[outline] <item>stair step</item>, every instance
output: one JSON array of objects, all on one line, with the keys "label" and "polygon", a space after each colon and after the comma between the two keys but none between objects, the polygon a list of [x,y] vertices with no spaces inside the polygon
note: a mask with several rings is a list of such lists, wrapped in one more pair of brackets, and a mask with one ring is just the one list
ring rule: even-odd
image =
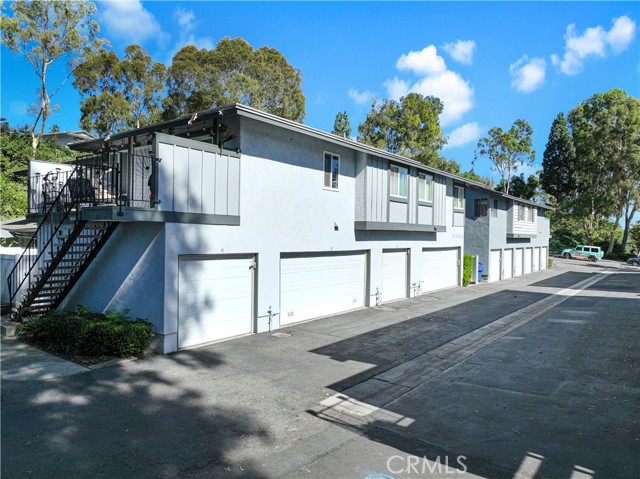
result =
[{"label": "stair step", "polygon": [[[67,263],[75,263],[82,262],[85,260],[83,259],[68,259],[64,258],[60,263],[60,264]],[[50,259],[48,259],[44,261],[46,262],[44,263],[51,263],[54,261]]]}]

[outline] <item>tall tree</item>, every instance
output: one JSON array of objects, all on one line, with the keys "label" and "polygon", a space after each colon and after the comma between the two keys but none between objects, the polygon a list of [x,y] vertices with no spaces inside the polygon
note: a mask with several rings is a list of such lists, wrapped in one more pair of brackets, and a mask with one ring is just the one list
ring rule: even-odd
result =
[{"label": "tall tree", "polygon": [[588,218],[590,223],[596,222],[598,218],[608,218],[613,216],[615,220],[610,228],[608,254],[613,250],[616,232],[623,215],[628,226],[637,207],[638,192],[640,184],[640,101],[619,89],[612,89],[605,93],[595,94],[568,113],[576,151],[576,180],[579,193],[573,203],[573,211]]},{"label": "tall tree", "polygon": [[384,100],[380,103],[374,100],[372,107],[365,120],[358,128],[359,134],[358,140],[363,143],[417,160],[427,165],[434,166],[437,162],[447,166],[440,157],[439,152],[447,141],[441,130],[438,116],[442,111],[443,105],[439,98],[411,93],[398,101],[390,100]]},{"label": "tall tree", "polygon": [[302,76],[300,71],[291,66],[278,50],[267,47],[262,47],[256,50],[242,38],[233,39],[225,37],[211,50],[199,50],[193,45],[184,47],[176,53],[168,70],[168,94],[164,102],[164,117],[170,119],[179,115],[221,106],[236,102],[295,121],[302,122],[305,116],[305,99],[301,89]]},{"label": "tall tree", "polygon": [[348,115],[346,111],[337,113],[334,123],[332,134],[346,138],[349,138],[351,134],[351,128]]},{"label": "tall tree", "polygon": [[[521,198],[531,201],[535,200],[539,193],[540,181],[535,175],[530,175],[525,182],[524,173],[519,175],[515,175],[511,177],[509,188],[509,194]],[[496,191],[504,191],[503,179],[495,188]]]},{"label": "tall tree", "polygon": [[2,15],[1,19],[2,43],[8,47],[11,52],[23,55],[32,66],[39,81],[38,100],[32,107],[35,119],[30,129],[33,149],[36,149],[45,130],[48,118],[57,107],[51,103],[53,98],[67,79],[68,75],[57,85],[51,88],[48,75],[50,66],[60,60],[67,59],[70,71],[86,52],[99,45],[101,41],[96,37],[99,27],[93,19],[96,9],[94,3],[84,0],[34,0],[32,1],[16,1],[11,3],[12,16]]},{"label": "tall tree", "polygon": [[125,56],[121,61],[115,52],[103,49],[90,56],[74,70],[74,86],[81,94],[81,115],[80,124],[84,129],[104,135],[133,128],[137,128],[158,122],[161,116],[164,87],[166,80],[166,68],[162,63],[154,62],[144,48],[137,45],[130,45],[125,50]]},{"label": "tall tree", "polygon": [[553,196],[557,201],[561,201],[575,193],[576,184],[575,175],[575,149],[567,121],[562,112],[554,119],[544,153],[542,165],[543,169],[540,178],[541,185],[545,192]]},{"label": "tall tree", "polygon": [[60,162],[73,159],[77,156],[75,152],[60,146],[53,140],[43,140],[35,152],[32,147],[31,136],[29,132],[30,128],[11,128],[8,123],[4,122],[0,124],[0,136],[2,140],[0,144],[0,219],[13,218],[23,216],[27,213],[27,178],[23,175],[15,175],[15,171],[27,169],[29,160],[34,159],[45,161]]},{"label": "tall tree", "polygon": [[532,142],[531,138],[533,131],[531,127],[526,121],[518,119],[508,131],[504,131],[499,127],[494,127],[489,130],[488,137],[481,138],[478,142],[474,161],[482,157],[488,158],[493,164],[492,169],[500,174],[503,187],[503,193],[508,194],[512,175],[523,165],[531,165],[535,157],[535,152],[532,148]]}]

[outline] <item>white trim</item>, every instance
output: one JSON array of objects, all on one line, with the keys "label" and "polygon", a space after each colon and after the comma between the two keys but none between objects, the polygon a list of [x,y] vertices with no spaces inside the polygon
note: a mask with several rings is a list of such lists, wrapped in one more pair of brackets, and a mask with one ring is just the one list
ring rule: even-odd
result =
[{"label": "white trim", "polygon": [[[340,185],[340,176],[341,162],[341,158],[340,154],[339,154],[324,150],[326,151],[323,151],[322,160],[323,185],[323,189],[327,191],[339,191]],[[336,181],[339,187],[335,188],[325,185],[325,173],[326,175],[325,167],[326,155],[331,155],[331,161],[333,161],[333,157],[337,157],[338,163],[338,168]],[[329,172],[330,176],[330,184],[331,182],[331,178],[332,172]]]}]

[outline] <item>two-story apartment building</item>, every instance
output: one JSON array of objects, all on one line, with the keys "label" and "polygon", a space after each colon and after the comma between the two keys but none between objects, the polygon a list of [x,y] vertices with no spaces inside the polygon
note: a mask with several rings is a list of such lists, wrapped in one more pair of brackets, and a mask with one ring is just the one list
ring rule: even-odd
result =
[{"label": "two-story apartment building", "polygon": [[552,209],[523,199],[503,194],[471,183],[466,191],[465,228],[465,253],[479,256],[479,261],[484,264],[484,274],[490,283],[545,269],[547,267],[550,230],[549,219],[545,217],[545,212]]},{"label": "two-story apartment building", "polygon": [[40,257],[19,263],[9,282],[20,313],[83,305],[99,311],[128,309],[131,316],[147,318],[155,325],[155,348],[164,353],[238,335],[271,330],[299,322],[460,285],[465,223],[465,179],[427,167],[417,162],[238,104],[95,140],[74,144],[72,148],[88,153],[74,165],[55,172],[31,171],[30,206],[34,218],[45,218],[37,234]]}]

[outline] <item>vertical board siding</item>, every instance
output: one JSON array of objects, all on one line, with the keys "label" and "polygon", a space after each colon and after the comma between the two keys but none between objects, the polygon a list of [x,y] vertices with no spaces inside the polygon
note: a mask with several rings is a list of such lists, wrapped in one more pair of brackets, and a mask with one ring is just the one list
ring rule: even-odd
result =
[{"label": "vertical board siding", "polygon": [[179,212],[240,216],[240,158],[210,150],[215,149],[214,145],[166,135],[158,135],[157,150],[160,161],[158,169],[158,193],[160,200],[159,210]]},{"label": "vertical board siding", "polygon": [[214,185],[215,195],[215,214],[222,215],[227,215],[228,213],[227,195],[228,175],[228,165],[227,158],[222,158],[218,157],[217,160],[223,160],[221,161],[216,161],[215,186]]},{"label": "vertical board siding", "polygon": [[203,151],[190,149],[189,151],[188,168],[188,213],[202,213],[203,185]]},{"label": "vertical board siding", "polygon": [[213,186],[215,183],[215,171],[216,155],[210,152],[203,152],[202,176],[203,180],[202,203],[202,213],[207,214],[215,214],[215,194]]},{"label": "vertical board siding", "polygon": [[174,150],[174,190],[173,194],[174,200],[174,211],[187,212],[188,210],[189,185],[188,180],[188,165],[189,149],[175,145]]},{"label": "vertical board siding", "polygon": [[434,194],[433,221],[435,225],[447,225],[446,216],[447,185],[446,177],[435,175],[433,186],[434,188]]}]

